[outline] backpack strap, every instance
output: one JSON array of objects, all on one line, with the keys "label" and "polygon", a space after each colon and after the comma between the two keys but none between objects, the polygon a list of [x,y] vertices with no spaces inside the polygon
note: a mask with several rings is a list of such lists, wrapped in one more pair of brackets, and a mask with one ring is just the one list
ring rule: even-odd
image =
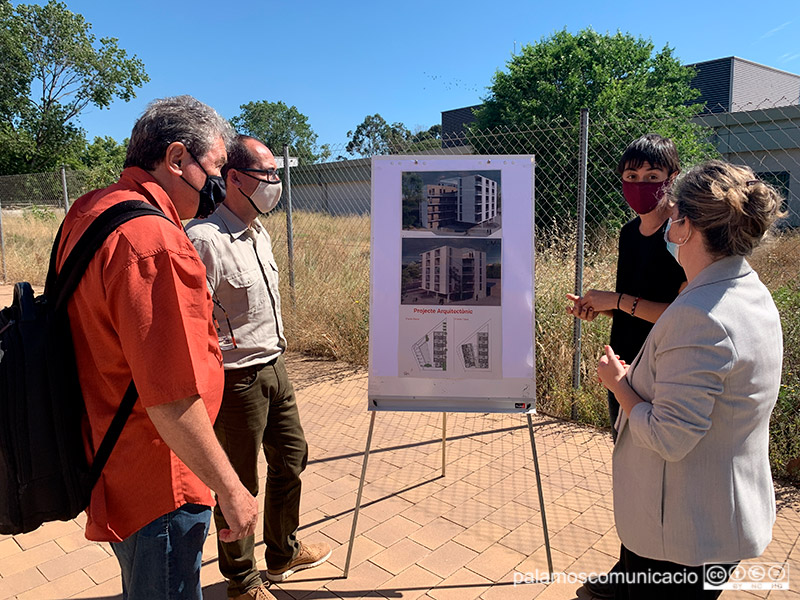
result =
[{"label": "backpack strap", "polygon": [[[66,259],[60,272],[56,274],[56,257],[62,232],[63,222],[58,231],[51,254],[44,295],[55,294],[54,312],[60,309],[66,310],[66,303],[75,290],[94,255],[111,233],[124,223],[139,216],[152,215],[160,216],[174,224],[160,209],[146,202],[137,200],[119,202],[102,212],[90,225],[80,238]],[[123,397],[119,407],[96,453],[90,469],[91,490],[99,479],[101,473],[133,409],[138,395],[134,381],[131,381]]]},{"label": "backpack strap", "polygon": [[149,214],[161,216],[174,224],[161,210],[149,203],[138,200],[130,200],[115,204],[96,217],[80,238],[64,262],[61,270],[56,275],[55,258],[62,231],[59,229],[50,262],[47,279],[52,287],[47,292],[55,295],[54,311],[65,308],[66,302],[75,290],[94,255],[111,233],[124,223],[132,219]]},{"label": "backpack strap", "polygon": [[132,411],[138,396],[135,384],[132,379],[118,409],[95,454],[90,470],[90,490],[94,488],[111,453],[118,440],[125,425]]}]

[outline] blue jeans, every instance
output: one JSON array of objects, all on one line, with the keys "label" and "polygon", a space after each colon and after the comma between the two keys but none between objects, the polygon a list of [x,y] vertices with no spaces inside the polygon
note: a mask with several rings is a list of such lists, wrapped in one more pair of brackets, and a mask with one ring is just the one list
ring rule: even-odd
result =
[{"label": "blue jeans", "polygon": [[210,507],[194,504],[187,504],[154,520],[121,542],[110,544],[120,564],[122,574],[123,600],[202,600],[202,589],[200,583],[200,572],[202,561],[202,548],[209,529],[211,513]]}]

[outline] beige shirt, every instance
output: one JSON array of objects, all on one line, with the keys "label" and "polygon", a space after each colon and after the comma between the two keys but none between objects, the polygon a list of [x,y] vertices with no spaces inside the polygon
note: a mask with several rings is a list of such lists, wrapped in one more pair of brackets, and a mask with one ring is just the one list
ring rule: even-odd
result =
[{"label": "beige shirt", "polygon": [[278,357],[287,348],[281,316],[277,268],[272,251],[270,237],[257,218],[249,227],[222,203],[209,218],[192,220],[186,227],[186,231],[206,267],[208,285],[214,301],[214,312],[225,369],[241,368],[262,364]]}]

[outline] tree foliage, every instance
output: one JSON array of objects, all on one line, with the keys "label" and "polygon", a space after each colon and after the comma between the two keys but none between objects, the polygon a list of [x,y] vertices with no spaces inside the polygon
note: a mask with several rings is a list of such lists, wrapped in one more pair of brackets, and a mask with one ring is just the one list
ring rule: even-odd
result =
[{"label": "tree foliage", "polygon": [[403,291],[406,291],[421,287],[422,271],[420,262],[412,262],[403,266],[401,270],[401,286]]},{"label": "tree foliage", "polygon": [[347,132],[349,140],[346,149],[348,154],[366,157],[384,154],[394,154],[423,151],[440,147],[441,135],[441,126],[437,124],[426,130],[421,130],[413,133],[401,122],[387,123],[381,115],[377,114],[365,116],[365,120],[354,129]]},{"label": "tree foliage", "polygon": [[110,136],[95,137],[93,142],[87,145],[80,156],[81,168],[88,170],[88,180],[87,184],[91,189],[105,187],[117,181],[122,171],[128,143],[127,138],[120,144]]},{"label": "tree foliage", "polygon": [[261,139],[276,155],[282,155],[284,143],[289,146],[290,156],[297,156],[300,164],[309,164],[326,160],[330,155],[330,150],[327,144],[317,146],[318,137],[308,122],[308,118],[294,106],[290,107],[282,101],[270,102],[261,100],[240,105],[241,113],[230,120],[233,126],[241,133]]},{"label": "tree foliage", "polygon": [[404,125],[399,122],[392,124],[387,123],[379,114],[365,116],[365,120],[354,129],[347,132],[349,140],[345,150],[350,154],[357,154],[361,156],[370,156],[391,153],[395,147],[404,145],[410,133]]},{"label": "tree foliage", "polygon": [[425,198],[425,190],[424,181],[421,175],[416,172],[403,172],[402,177],[402,227],[405,229],[413,228],[422,226],[420,215],[420,208]]},{"label": "tree foliage", "polygon": [[92,26],[79,14],[73,13],[61,2],[50,0],[44,6],[19,4],[14,9],[8,0],[0,0],[0,20],[3,26],[0,35],[0,158],[0,173],[34,172],[53,168],[63,162],[76,163],[86,140],[75,119],[90,105],[105,109],[117,98],[127,101],[135,96],[135,89],[148,81],[142,61],[118,47],[117,38],[105,37],[98,39],[91,32]]},{"label": "tree foliage", "polygon": [[478,129],[495,128],[499,126],[529,127],[539,122],[550,122],[555,118],[565,118],[571,121],[581,108],[589,108],[593,119],[620,116],[691,116],[697,110],[686,104],[700,94],[690,86],[694,71],[682,66],[668,45],[655,54],[652,42],[623,33],[601,34],[589,28],[573,35],[564,29],[532,45],[526,45],[507,63],[507,71],[498,71],[494,76],[488,97],[476,114]]},{"label": "tree foliage", "polygon": [[589,28],[574,34],[562,30],[532,45],[527,45],[507,63],[507,69],[496,73],[484,104],[475,113],[476,120],[468,129],[467,139],[479,154],[535,154],[537,158],[536,176],[537,224],[559,229],[570,224],[576,213],[580,110],[588,107],[590,122],[587,187],[587,221],[600,224],[619,223],[630,215],[622,197],[620,181],[614,170],[626,146],[637,137],[652,131],[674,139],[684,166],[715,154],[707,140],[709,132],[690,122],[702,107],[690,103],[700,94],[689,86],[695,71],[681,65],[669,45],[656,53],[650,41],[623,33],[601,34]]}]

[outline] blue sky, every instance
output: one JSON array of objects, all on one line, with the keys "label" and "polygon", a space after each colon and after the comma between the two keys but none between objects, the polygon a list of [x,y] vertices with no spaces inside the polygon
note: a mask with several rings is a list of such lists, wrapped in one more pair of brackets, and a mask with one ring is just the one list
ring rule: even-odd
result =
[{"label": "blue sky", "polygon": [[337,150],[366,115],[379,113],[389,122],[401,121],[412,130],[440,123],[441,111],[481,103],[496,70],[503,68],[517,46],[535,41],[565,27],[572,33],[589,26],[600,32],[619,30],[650,39],[658,50],[668,43],[682,62],[691,63],[733,55],[794,73],[800,73],[800,2],[796,0],[711,2],[682,0],[669,3],[644,2],[484,0],[331,1],[327,0],[264,1],[250,0],[173,2],[161,0],[63,0],[71,11],[81,13],[93,26],[93,34],[118,38],[120,46],[143,60],[151,81],[137,91],[137,98],[130,102],[115,101],[109,109],[88,108],[78,120],[90,137],[109,135],[120,141],[129,135],[133,123],[150,99],[188,93],[215,107],[227,119],[238,114],[240,105],[254,100],[282,101],[304,112],[321,143],[330,143]]}]

